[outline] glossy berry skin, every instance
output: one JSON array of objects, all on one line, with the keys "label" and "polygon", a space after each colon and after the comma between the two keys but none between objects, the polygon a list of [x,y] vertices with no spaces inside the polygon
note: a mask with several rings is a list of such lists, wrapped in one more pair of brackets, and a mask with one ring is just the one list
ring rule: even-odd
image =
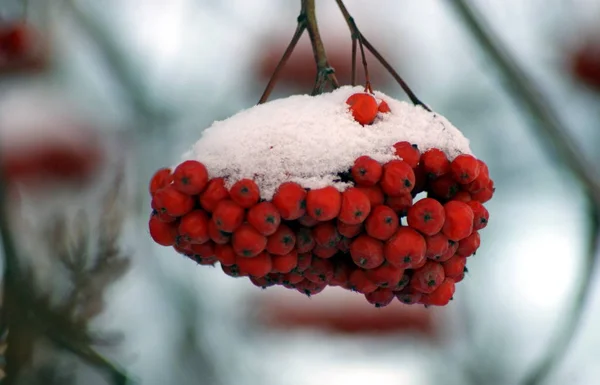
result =
[{"label": "glossy berry skin", "polygon": [[280,213],[282,219],[287,220],[295,220],[306,214],[306,199],[307,191],[301,186],[294,182],[286,182],[281,184],[274,194],[272,201]]},{"label": "glossy berry skin", "polygon": [[441,261],[449,250],[449,241],[447,237],[442,233],[437,233],[437,234],[430,236],[425,237],[427,247],[426,252],[426,257],[435,261]]},{"label": "glossy berry skin", "polygon": [[225,180],[222,178],[212,178],[208,183],[205,189],[201,194],[199,198],[199,202],[204,210],[210,213],[214,211],[219,202],[225,199],[229,198],[229,193],[225,185]]},{"label": "glossy berry skin", "polygon": [[308,215],[319,221],[328,221],[334,219],[340,212],[342,201],[341,194],[335,187],[329,186],[323,188],[311,190],[307,193],[306,200],[306,206]]},{"label": "glossy berry skin", "polygon": [[350,246],[350,254],[353,260],[356,265],[365,269],[372,269],[377,267],[384,263],[383,243],[380,241],[367,235],[361,235],[352,242]]},{"label": "glossy berry skin", "polygon": [[365,229],[368,235],[376,239],[383,241],[387,240],[395,233],[399,225],[398,215],[389,207],[384,205],[379,205],[374,208],[365,222]]},{"label": "glossy berry skin", "polygon": [[349,225],[339,220],[337,222],[337,230],[340,235],[349,238],[353,238],[359,234],[363,229],[363,224],[351,225]]},{"label": "glossy berry skin", "polygon": [[312,235],[317,245],[325,247],[336,247],[339,240],[340,236],[335,225],[331,220],[327,222],[322,222],[315,226],[312,230]]},{"label": "glossy berry skin", "polygon": [[397,287],[400,282],[402,278],[404,273],[404,269],[396,267],[388,263],[385,263],[376,268],[370,269],[365,271],[367,278],[377,285],[378,287],[387,288],[393,288]]},{"label": "glossy berry skin", "polygon": [[196,195],[201,193],[206,187],[208,183],[208,172],[205,166],[200,162],[193,160],[188,160],[183,162],[178,166],[177,166],[173,172],[173,187],[177,190],[188,195]]},{"label": "glossy berry skin", "polygon": [[149,231],[152,238],[157,244],[164,246],[171,246],[175,245],[177,237],[177,223],[166,223],[158,219],[156,215],[151,215],[149,222]]},{"label": "glossy berry skin", "polygon": [[212,216],[212,220],[220,231],[231,233],[233,232],[243,223],[245,212],[243,208],[233,201],[229,199],[225,199],[218,203],[215,208]]},{"label": "glossy berry skin", "polygon": [[242,224],[233,232],[232,239],[232,245],[234,250],[237,255],[245,258],[249,258],[257,256],[260,253],[264,251],[267,246],[267,238],[261,234],[249,224]]},{"label": "glossy berry skin", "polygon": [[384,255],[387,262],[397,267],[405,269],[412,268],[423,260],[425,259],[426,243],[422,235],[410,227],[403,227],[405,226],[399,228],[393,236],[385,243],[384,250]]},{"label": "glossy berry skin", "polygon": [[488,223],[489,219],[489,214],[488,210],[484,207],[482,203],[478,201],[470,201],[466,203],[472,210],[474,215],[473,228],[474,231],[480,230],[486,227]]},{"label": "glossy berry skin", "polygon": [[436,148],[434,148],[426,151],[421,155],[420,162],[424,172],[428,175],[429,178],[434,177],[438,177],[447,173],[450,171],[450,162],[447,158],[444,152]]},{"label": "glossy berry skin", "polygon": [[456,253],[459,255],[468,257],[472,255],[476,252],[480,245],[480,236],[478,232],[474,231],[473,233],[459,242],[459,246]]},{"label": "glossy berry skin", "polygon": [[172,174],[170,168],[163,168],[156,171],[151,178],[149,186],[149,191],[151,195],[154,195],[158,190],[167,186],[172,182]]},{"label": "glossy berry skin", "polygon": [[371,204],[368,196],[358,188],[351,187],[343,191],[340,212],[338,218],[338,220],[350,225],[354,225],[362,223],[367,217],[371,211]]},{"label": "glossy berry skin", "polygon": [[371,207],[378,206],[376,205],[384,204],[385,200],[384,194],[382,190],[377,184],[373,186],[357,186],[356,188],[364,193],[368,197]]},{"label": "glossy berry skin", "polygon": [[442,231],[451,241],[459,241],[469,236],[473,229],[473,223],[474,217],[473,212],[468,204],[456,201],[450,201],[444,205],[445,215],[446,219],[443,226]]},{"label": "glossy berry skin", "polygon": [[269,236],[266,247],[269,253],[275,255],[284,255],[290,253],[294,249],[296,242],[296,237],[294,233],[288,226],[284,225],[280,225],[276,232]]},{"label": "glossy berry skin", "polygon": [[396,298],[402,303],[408,305],[416,304],[417,302],[418,304],[421,299],[422,295],[420,292],[407,288],[395,293]]},{"label": "glossy berry skin", "polygon": [[378,289],[377,285],[367,278],[365,270],[361,269],[354,269],[350,275],[348,280],[348,284],[351,290],[364,294],[367,294],[373,292]]},{"label": "glossy berry skin", "polygon": [[271,256],[272,264],[272,271],[279,273],[290,273],[297,266],[298,262],[298,254],[294,249],[288,253],[283,255],[275,255]]},{"label": "glossy berry skin", "polygon": [[467,184],[472,182],[476,179],[479,174],[479,170],[480,166],[478,160],[471,155],[467,154],[461,154],[454,159],[451,163],[450,169],[452,177],[461,184]]},{"label": "glossy berry skin", "polygon": [[393,291],[389,289],[383,288],[379,288],[374,291],[370,293],[365,294],[365,297],[368,302],[372,304],[377,308],[384,307],[390,304],[395,297],[395,295]]},{"label": "glossy berry skin", "polygon": [[239,256],[236,259],[236,265],[240,271],[242,271],[251,276],[256,277],[264,277],[272,271],[272,262],[271,257],[267,252],[262,252],[252,258],[248,258],[237,255]]},{"label": "glossy berry skin", "polygon": [[157,191],[154,195],[155,204],[160,210],[162,212],[174,217],[179,217],[185,215],[193,209],[194,205],[194,201],[191,196],[180,192],[171,186],[167,186]]},{"label": "glossy berry skin", "polygon": [[456,255],[444,262],[442,264],[444,270],[445,276],[450,277],[456,277],[460,276],[464,273],[467,260],[467,257]]},{"label": "glossy berry skin", "polygon": [[281,222],[281,216],[275,205],[273,203],[265,201],[251,207],[248,211],[246,217],[247,222],[250,224],[262,234],[266,236],[272,235],[278,228]]},{"label": "glossy berry skin", "polygon": [[410,226],[425,235],[431,236],[441,231],[445,221],[445,214],[444,207],[437,200],[430,198],[424,198],[415,203],[408,211],[407,221]]},{"label": "glossy berry skin", "polygon": [[378,105],[376,99],[372,95],[365,93],[359,93],[351,95],[347,100],[346,103],[350,106],[349,109],[355,121],[356,121],[362,125],[368,125],[372,124],[377,116],[378,110]]},{"label": "glossy berry skin", "polygon": [[439,263],[431,261],[427,261],[425,265],[414,272],[410,282],[410,287],[413,289],[422,293],[431,293],[441,285],[445,278],[443,266]]},{"label": "glossy berry skin", "polygon": [[405,162],[413,169],[417,167],[421,155],[419,150],[417,146],[410,143],[406,141],[401,141],[403,142],[398,142],[393,145],[395,151],[395,155],[399,157]]},{"label": "glossy berry skin", "polygon": [[353,178],[357,185],[362,186],[373,186],[378,183],[382,175],[383,169],[381,164],[375,160],[368,156],[361,156],[356,159],[351,169],[351,173]]},{"label": "glossy berry skin", "polygon": [[428,294],[424,294],[419,302],[429,306],[446,306],[450,301],[452,299],[455,292],[455,281],[451,278],[445,278],[443,282],[432,292]]},{"label": "glossy berry skin", "polygon": [[258,185],[251,179],[241,179],[232,185],[229,192],[231,199],[235,202],[242,207],[246,209],[250,208],[258,203],[260,199],[260,191]]},{"label": "glossy berry skin", "polygon": [[297,252],[301,254],[310,252],[315,247],[316,243],[315,239],[312,234],[312,232],[309,228],[301,227],[296,233],[296,242],[295,246],[297,250]]},{"label": "glossy berry skin", "polygon": [[415,175],[413,170],[406,162],[399,160],[392,160],[384,165],[380,185],[384,193],[390,196],[396,196],[410,193],[415,183]]},{"label": "glossy berry skin", "polygon": [[184,238],[186,242],[201,244],[210,240],[209,230],[208,229],[210,219],[204,210],[195,210],[188,213],[181,218],[178,231],[180,236]]}]

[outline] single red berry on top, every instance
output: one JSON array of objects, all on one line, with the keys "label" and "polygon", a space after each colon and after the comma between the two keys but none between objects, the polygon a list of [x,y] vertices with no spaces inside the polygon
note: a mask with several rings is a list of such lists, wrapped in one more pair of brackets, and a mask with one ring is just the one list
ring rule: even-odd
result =
[{"label": "single red berry on top", "polygon": [[175,245],[178,233],[177,232],[177,223],[167,223],[162,221],[158,219],[156,215],[151,215],[149,222],[149,229],[150,235],[155,242],[160,245],[165,246],[171,246]]},{"label": "single red berry on top", "polygon": [[450,301],[452,299],[455,292],[455,281],[450,278],[445,278],[443,282],[432,292],[428,294],[424,294],[420,299],[420,303],[430,306],[446,306]]},{"label": "single red berry on top", "polygon": [[464,273],[467,260],[467,257],[456,255],[444,262],[442,264],[444,270],[445,276],[450,277],[458,277]]},{"label": "single red berry on top", "polygon": [[307,193],[306,200],[306,206],[308,215],[319,221],[326,221],[336,218],[340,211],[342,200],[340,192],[333,186],[328,186],[322,188],[311,190]]},{"label": "single red berry on top", "polygon": [[474,181],[479,174],[480,165],[477,159],[471,155],[467,154],[461,154],[454,159],[451,163],[451,172],[452,176],[455,180],[461,184],[467,184]]},{"label": "single red berry on top", "polygon": [[355,120],[362,125],[369,125],[373,123],[377,115],[378,111],[378,107],[376,99],[372,95],[365,93],[357,93],[352,95],[347,99],[346,103],[350,106],[349,108]]},{"label": "single red berry on top", "polygon": [[460,241],[456,254],[467,257],[472,255],[476,252],[480,245],[480,234],[475,230],[472,234],[465,238]]},{"label": "single red berry on top", "polygon": [[392,290],[384,288],[379,288],[374,291],[370,293],[365,294],[365,297],[368,302],[374,305],[378,308],[386,306],[390,304],[395,297],[394,293]]},{"label": "single red berry on top", "polygon": [[358,188],[350,187],[343,192],[341,206],[338,220],[350,225],[354,225],[362,223],[368,216],[371,210],[371,204],[368,196]]},{"label": "single red berry on top", "polygon": [[412,168],[416,168],[419,162],[420,156],[420,152],[417,146],[410,143],[406,141],[402,141],[394,144],[393,146],[395,150],[395,155],[398,156]]},{"label": "single red berry on top", "polygon": [[157,191],[154,195],[155,204],[159,209],[162,212],[174,217],[179,217],[184,215],[192,210],[194,206],[194,201],[191,196],[180,192],[171,186],[167,186]]},{"label": "single red berry on top", "polygon": [[269,236],[266,247],[268,252],[274,255],[282,255],[290,253],[294,249],[296,242],[296,237],[293,231],[287,226],[282,224],[279,227],[276,232]]},{"label": "single red berry on top", "polygon": [[397,287],[401,280],[404,274],[404,269],[396,267],[386,262],[378,267],[371,269],[365,271],[367,278],[380,287],[387,288],[393,288]]},{"label": "single red berry on top", "polygon": [[410,287],[413,289],[422,293],[431,293],[441,285],[445,278],[444,270],[441,264],[433,261],[427,261],[424,266],[414,271],[413,275],[410,282]]},{"label": "single red berry on top", "polygon": [[399,225],[399,220],[397,214],[390,207],[383,205],[375,206],[368,217],[365,222],[365,229],[368,235],[376,239],[384,241],[390,238],[396,231]]},{"label": "single red berry on top", "polygon": [[356,188],[364,193],[368,198],[370,202],[370,206],[373,207],[380,204],[384,204],[385,198],[384,194],[380,186],[375,185],[373,186],[357,186]]},{"label": "single red berry on top", "polygon": [[425,237],[427,247],[426,252],[426,257],[435,261],[441,261],[448,251],[449,247],[449,239],[441,232],[434,235]]},{"label": "single red berry on top", "polygon": [[465,203],[456,201],[449,201],[444,206],[445,215],[446,219],[442,228],[442,232],[452,241],[459,241],[467,237],[471,234],[473,227],[473,223],[474,217],[473,212],[469,205]]},{"label": "single red berry on top", "polygon": [[372,186],[376,184],[381,178],[383,169],[381,164],[372,158],[368,156],[359,156],[355,161],[351,169],[351,173],[354,180],[357,185],[362,186]]},{"label": "single red berry on top", "polygon": [[243,208],[233,201],[229,199],[226,199],[219,202],[215,208],[212,216],[212,220],[220,231],[231,233],[237,229],[244,221],[245,212]]},{"label": "single red berry on top", "polygon": [[251,258],[247,258],[239,255],[236,259],[236,265],[240,271],[244,272],[248,275],[255,277],[264,277],[272,271],[272,260],[270,255],[266,252],[262,252],[257,255]]},{"label": "single red berry on top", "polygon": [[401,226],[391,238],[385,243],[384,250],[384,255],[387,262],[397,267],[405,269],[412,268],[417,264],[421,263],[425,259],[426,243],[422,235],[415,230],[409,227]]},{"label": "single red berry on top", "polygon": [[178,230],[179,236],[183,238],[185,242],[200,244],[207,242],[210,238],[208,228],[210,219],[204,210],[194,210],[183,216],[180,221]]},{"label": "single red berry on top", "polygon": [[178,165],[173,172],[173,184],[174,188],[183,193],[190,195],[196,195],[201,193],[206,188],[208,181],[208,172],[205,166],[200,162],[193,160],[187,160]]},{"label": "single red berry on top", "polygon": [[254,257],[265,250],[267,243],[267,238],[261,234],[249,224],[242,224],[233,232],[231,243],[236,254],[243,257],[248,258]]},{"label": "single red berry on top", "polygon": [[385,198],[385,204],[388,206],[401,217],[407,215],[408,211],[413,204],[413,198],[411,194],[403,194],[396,196],[389,196]]},{"label": "single red berry on top", "polygon": [[444,206],[436,200],[432,198],[424,198],[415,203],[408,211],[407,220],[409,226],[417,230],[423,234],[431,236],[437,233],[442,229],[445,219]]},{"label": "single red berry on top", "polygon": [[384,193],[390,196],[396,196],[410,193],[414,186],[415,182],[415,175],[413,170],[408,163],[400,160],[393,160],[386,163],[383,167],[383,171],[380,183],[380,185]]},{"label": "single red berry on top", "polygon": [[277,189],[272,199],[272,203],[276,206],[283,220],[295,220],[306,214],[306,197],[307,193],[305,189],[297,183],[293,182],[283,182]]},{"label": "single red berry on top", "polygon": [[354,225],[349,225],[339,220],[337,220],[336,226],[339,234],[345,237],[349,238],[353,238],[359,234],[362,230],[363,229],[363,225],[362,223]]},{"label": "single red berry on top", "polygon": [[391,111],[391,110],[387,102],[383,100],[379,103],[378,110],[379,112],[384,113],[390,113]]},{"label": "single red berry on top", "polygon": [[352,291],[355,291],[364,294],[370,293],[375,291],[378,287],[376,284],[369,280],[364,269],[356,268],[350,274],[348,281],[348,285]]},{"label": "single red berry on top", "polygon": [[229,192],[225,186],[225,182],[224,178],[213,178],[208,182],[207,186],[200,196],[199,199],[200,204],[205,211],[212,213],[215,209],[218,203],[223,200],[229,198]]},{"label": "single red berry on top", "polygon": [[271,256],[273,272],[284,273],[289,273],[297,266],[298,262],[298,254],[295,249],[284,255],[275,255]]},{"label": "single red berry on top", "polygon": [[423,169],[426,174],[430,177],[438,177],[442,175],[447,174],[450,170],[450,162],[447,158],[445,153],[441,150],[436,148],[432,148],[424,152],[421,156],[420,161]]},{"label": "single red berry on top", "polygon": [[312,235],[317,245],[325,247],[336,247],[339,240],[340,239],[340,235],[337,230],[336,225],[331,221],[326,222],[322,222],[315,226],[312,230]]},{"label": "single red berry on top", "polygon": [[150,182],[149,187],[149,191],[152,196],[160,189],[169,185],[172,181],[172,176],[170,168],[163,168],[156,171],[153,175]]},{"label": "single red berry on top", "polygon": [[378,267],[384,262],[383,243],[380,241],[367,235],[360,235],[350,244],[350,254],[353,260],[356,265],[365,269],[372,269]]},{"label": "single red berry on top", "polygon": [[251,179],[242,179],[233,184],[233,185],[230,189],[229,193],[232,200],[242,207],[247,209],[255,205],[259,202],[260,198],[260,191],[258,185]]},{"label": "single red berry on top", "polygon": [[487,209],[483,205],[481,202],[473,200],[466,203],[472,210],[474,215],[473,230],[479,230],[484,228],[487,226],[489,219],[489,213]]},{"label": "single red berry on top", "polygon": [[281,217],[276,207],[273,203],[265,201],[257,204],[249,209],[247,213],[246,220],[250,224],[262,234],[268,236],[274,233],[281,223]]}]

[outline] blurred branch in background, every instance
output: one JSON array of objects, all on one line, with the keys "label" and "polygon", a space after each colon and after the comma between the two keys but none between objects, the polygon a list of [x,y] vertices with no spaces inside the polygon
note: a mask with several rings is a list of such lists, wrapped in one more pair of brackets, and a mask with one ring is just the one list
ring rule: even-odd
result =
[{"label": "blurred branch in background", "polygon": [[467,28],[507,81],[501,84],[507,87],[520,107],[525,108],[532,121],[532,126],[545,141],[547,152],[557,152],[558,157],[550,157],[556,160],[562,160],[580,180],[590,201],[590,245],[584,263],[582,275],[575,290],[572,308],[566,312],[566,319],[562,329],[558,330],[549,345],[546,354],[523,379],[522,385],[541,385],[564,356],[572,339],[575,334],[585,308],[594,270],[596,266],[598,247],[598,232],[600,228],[600,184],[596,168],[585,156],[549,102],[536,84],[512,56],[490,29],[485,27],[488,24],[474,6],[467,0],[457,0],[450,3]]}]

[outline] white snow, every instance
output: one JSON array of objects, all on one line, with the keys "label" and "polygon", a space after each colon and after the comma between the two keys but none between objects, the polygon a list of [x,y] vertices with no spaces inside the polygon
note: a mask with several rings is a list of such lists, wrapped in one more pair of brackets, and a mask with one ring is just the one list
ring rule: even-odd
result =
[{"label": "white snow", "polygon": [[296,95],[249,108],[223,121],[218,121],[202,132],[201,138],[193,145],[192,149],[183,155],[183,160],[194,159],[205,164],[211,177],[226,177],[230,185],[241,178],[253,178],[260,186],[262,199],[270,199],[278,186],[284,181],[295,181],[307,188],[319,188],[330,184],[343,191],[349,184],[334,181],[336,172],[348,170],[358,156],[367,155],[381,162],[385,162],[395,158],[393,144],[400,141],[408,141],[419,146],[421,152],[434,147],[443,150],[450,160],[462,153],[471,153],[468,139],[444,117],[404,102],[395,100],[380,92],[375,91],[375,96],[386,101],[392,112],[380,115],[372,126],[362,126],[354,121],[345,102],[352,93],[363,92],[363,87],[344,86],[333,92],[316,96]]}]

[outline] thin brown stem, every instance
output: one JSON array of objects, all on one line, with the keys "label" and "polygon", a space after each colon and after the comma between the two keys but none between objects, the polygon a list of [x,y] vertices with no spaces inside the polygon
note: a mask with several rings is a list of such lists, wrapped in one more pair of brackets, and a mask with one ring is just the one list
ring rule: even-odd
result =
[{"label": "thin brown stem", "polygon": [[418,105],[428,111],[432,110],[421,101],[414,93],[403,79],[375,48],[374,48],[360,31],[357,26],[342,0],[335,0],[346,21],[352,35],[357,37],[362,46],[363,44],[392,76],[401,87],[414,105]]},{"label": "thin brown stem", "polygon": [[352,40],[352,56],[351,63],[352,67],[351,71],[351,84],[353,87],[356,86],[356,57],[357,43],[357,39],[353,37]]},{"label": "thin brown stem", "polygon": [[300,16],[298,18],[298,24],[293,36],[289,44],[280,60],[277,65],[258,103],[259,104],[265,103],[268,99],[274,87],[283,68],[287,62],[289,58],[293,52],[299,40],[306,29],[306,14],[301,12]]},{"label": "thin brown stem", "polygon": [[329,82],[334,89],[340,87],[333,68],[329,65],[323,42],[321,38],[316,17],[315,4],[315,0],[302,0],[302,8],[306,13],[307,28],[310,39],[317,68],[317,73],[315,83],[312,94],[315,95],[321,93],[324,89],[325,85]]}]

